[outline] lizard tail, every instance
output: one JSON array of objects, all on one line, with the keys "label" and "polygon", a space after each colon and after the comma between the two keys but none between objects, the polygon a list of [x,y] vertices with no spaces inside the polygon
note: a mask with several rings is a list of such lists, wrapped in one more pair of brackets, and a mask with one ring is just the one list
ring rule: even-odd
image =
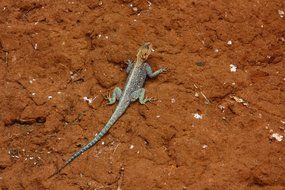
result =
[{"label": "lizard tail", "polygon": [[111,117],[107,123],[101,131],[86,145],[78,151],[71,156],[65,163],[65,164],[58,169],[58,170],[48,177],[49,178],[50,178],[57,174],[62,170],[74,160],[86,151],[96,144],[108,131],[112,126],[119,118],[123,113],[124,111],[119,110],[115,110]]}]

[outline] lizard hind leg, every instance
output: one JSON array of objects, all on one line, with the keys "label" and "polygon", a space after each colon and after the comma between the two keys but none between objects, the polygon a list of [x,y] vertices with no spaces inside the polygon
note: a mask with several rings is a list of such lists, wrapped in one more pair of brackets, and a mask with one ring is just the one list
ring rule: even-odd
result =
[{"label": "lizard hind leg", "polygon": [[138,99],[140,103],[140,104],[144,104],[148,102],[151,102],[155,100],[154,98],[149,98],[145,97],[145,90],[146,89],[143,88],[139,89],[135,91],[131,94],[131,101],[133,101],[133,102],[137,100]]},{"label": "lizard hind leg", "polygon": [[114,87],[116,88],[114,89],[112,95],[109,94],[109,95],[104,98],[108,101],[107,105],[108,104],[110,105],[115,103],[117,99],[118,100],[120,99],[122,94],[122,90],[118,87]]}]

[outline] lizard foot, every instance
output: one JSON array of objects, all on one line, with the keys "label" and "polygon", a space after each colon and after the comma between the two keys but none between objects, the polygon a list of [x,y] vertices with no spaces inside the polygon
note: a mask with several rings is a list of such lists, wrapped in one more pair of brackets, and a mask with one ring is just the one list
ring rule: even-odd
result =
[{"label": "lizard foot", "polygon": [[148,98],[147,96],[143,101],[140,101],[141,104],[146,104],[147,102],[151,102],[150,103],[158,100],[152,97]]},{"label": "lizard foot", "polygon": [[103,96],[105,100],[109,101],[106,103],[109,105],[110,105],[115,103],[117,99],[118,100],[119,100],[121,96],[122,92],[122,90],[118,87],[116,87],[113,92],[112,95],[109,93],[107,94],[109,95]]}]

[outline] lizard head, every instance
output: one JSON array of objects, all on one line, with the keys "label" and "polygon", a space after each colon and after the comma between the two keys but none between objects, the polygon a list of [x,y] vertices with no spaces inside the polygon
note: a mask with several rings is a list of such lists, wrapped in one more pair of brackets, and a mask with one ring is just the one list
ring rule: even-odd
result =
[{"label": "lizard head", "polygon": [[152,44],[149,42],[144,43],[138,50],[137,57],[137,59],[142,61],[146,61],[148,57],[151,53],[153,51],[154,51],[152,47]]}]

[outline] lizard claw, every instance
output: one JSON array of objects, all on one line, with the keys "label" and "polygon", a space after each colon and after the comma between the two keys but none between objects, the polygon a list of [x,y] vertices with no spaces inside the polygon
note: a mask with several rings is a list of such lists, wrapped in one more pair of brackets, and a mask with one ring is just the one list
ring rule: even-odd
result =
[{"label": "lizard claw", "polygon": [[128,65],[133,63],[129,58],[125,63]]},{"label": "lizard claw", "polygon": [[170,70],[168,69],[170,68],[165,67],[161,68],[161,73],[165,73]]},{"label": "lizard claw", "polygon": [[111,100],[111,96],[109,92],[107,95],[103,95],[103,98],[108,101],[107,104],[110,104]]},{"label": "lizard claw", "polygon": [[147,96],[145,99],[145,103],[148,102],[153,102],[158,100],[152,97],[148,98]]}]

